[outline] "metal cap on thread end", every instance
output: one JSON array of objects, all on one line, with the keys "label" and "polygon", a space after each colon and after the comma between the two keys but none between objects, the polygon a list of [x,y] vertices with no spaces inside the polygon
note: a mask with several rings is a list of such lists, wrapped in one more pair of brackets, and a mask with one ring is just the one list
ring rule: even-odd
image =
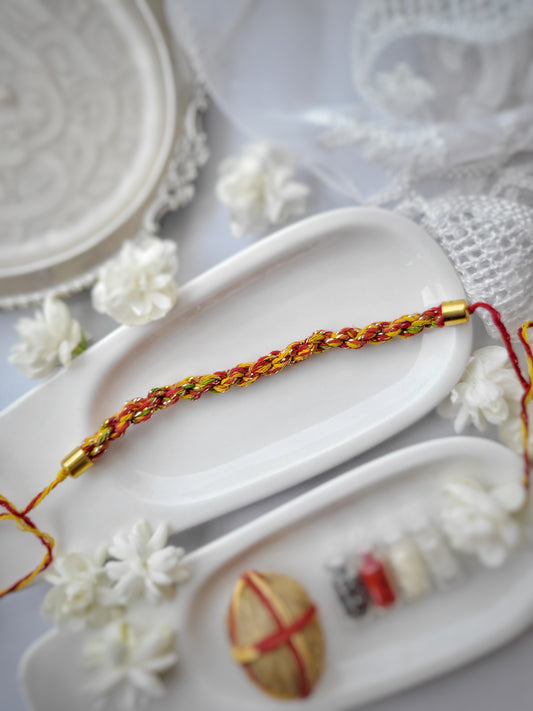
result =
[{"label": "metal cap on thread end", "polygon": [[68,473],[72,477],[76,478],[83,474],[87,469],[91,467],[93,463],[86,453],[82,448],[76,448],[70,452],[67,456],[63,458],[61,462],[62,466]]},{"label": "metal cap on thread end", "polygon": [[468,322],[470,315],[468,309],[468,305],[466,301],[461,299],[462,300],[455,300],[443,302],[441,306],[442,317],[444,326],[452,326]]}]

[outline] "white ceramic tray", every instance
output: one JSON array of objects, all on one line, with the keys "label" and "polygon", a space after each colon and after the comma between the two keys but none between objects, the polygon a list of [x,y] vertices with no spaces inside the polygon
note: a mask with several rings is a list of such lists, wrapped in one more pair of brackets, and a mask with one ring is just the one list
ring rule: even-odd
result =
[{"label": "white ceramic tray", "polygon": [[[193,579],[180,589],[173,603],[171,618],[177,623],[180,654],[179,672],[168,677],[168,696],[150,703],[151,711],[169,711],[180,708],[208,711],[267,711],[286,708],[316,711],[349,709],[459,667],[514,637],[533,620],[533,550],[530,543],[517,550],[501,568],[489,571],[476,562],[467,569],[463,580],[451,590],[433,593],[413,603],[399,603],[382,616],[356,621],[345,616],[323,564],[334,549],[348,549],[355,529],[379,533],[378,521],[384,517],[394,521],[417,505],[437,520],[442,482],[456,475],[467,474],[488,485],[521,480],[521,458],[499,444],[479,438],[456,437],[431,441],[393,453],[329,482],[190,555]],[[300,581],[319,608],[326,641],[326,669],[313,694],[304,701],[278,702],[259,691],[230,657],[225,620],[233,586],[240,575],[249,568],[288,574]],[[90,710],[92,701],[79,691],[88,678],[79,663],[80,638],[52,632],[39,640],[27,651],[21,666],[22,685],[31,711],[51,711],[70,708]]]},{"label": "white ceramic tray", "polygon": [[[254,359],[322,328],[336,329],[390,319],[463,296],[460,283],[440,248],[417,225],[395,214],[375,209],[350,208],[319,215],[287,228],[206,273],[182,289],[180,305],[163,321],[141,329],[121,328],[74,361],[73,366],[7,409],[0,420],[0,446],[3,456],[1,491],[20,506],[54,478],[61,459],[131,398],[146,394],[151,387],[179,380],[188,375],[208,373]],[[33,513],[40,526],[58,538],[60,550],[85,550],[108,538],[118,527],[131,524],[139,517],[168,520],[174,530],[183,529],[266,496],[319,473],[395,434],[428,412],[446,395],[464,369],[471,347],[471,328],[469,324],[457,328],[435,329],[417,337],[352,351],[330,351],[254,384],[219,395],[207,395],[197,402],[184,401],[131,429],[81,478],[64,482]],[[24,573],[39,553],[36,542],[14,530],[4,535],[15,572]]]}]

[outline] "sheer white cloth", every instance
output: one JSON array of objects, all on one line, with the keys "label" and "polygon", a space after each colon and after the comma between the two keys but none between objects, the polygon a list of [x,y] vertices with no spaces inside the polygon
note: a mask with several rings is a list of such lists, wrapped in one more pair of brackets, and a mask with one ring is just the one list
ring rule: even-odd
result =
[{"label": "sheer white cloth", "polygon": [[254,137],[263,137],[283,144],[311,171],[355,202],[396,208],[421,222],[446,251],[463,280],[470,299],[491,301],[515,329],[533,310],[533,2],[527,0],[296,0],[182,0],[181,5],[169,1],[167,9],[171,24],[190,53],[212,96],[235,124]]}]

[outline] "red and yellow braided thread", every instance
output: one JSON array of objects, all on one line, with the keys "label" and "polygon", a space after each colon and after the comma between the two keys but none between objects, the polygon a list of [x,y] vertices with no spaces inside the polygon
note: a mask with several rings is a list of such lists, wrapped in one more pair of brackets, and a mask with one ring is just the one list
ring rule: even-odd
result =
[{"label": "red and yellow braided thread", "polygon": [[51,564],[54,539],[34,525],[28,515],[56,486],[69,476],[78,476],[107,449],[110,443],[124,434],[130,425],[146,421],[157,411],[168,407],[183,399],[197,400],[206,392],[221,393],[236,385],[240,387],[248,386],[263,376],[276,374],[289,365],[304,361],[312,355],[336,348],[360,349],[369,343],[378,344],[397,338],[410,338],[429,328],[441,328],[447,323],[462,323],[479,307],[489,310],[501,334],[518,378],[525,392],[522,401],[522,413],[524,448],[524,487],[529,490],[528,418],[526,408],[533,395],[533,354],[526,334],[533,322],[524,324],[519,336],[526,353],[529,381],[522,373],[509,335],[496,310],[482,301],[469,307],[465,302],[444,302],[419,314],[404,315],[392,321],[375,322],[362,328],[344,328],[339,331],[317,331],[307,338],[290,344],[282,351],[273,351],[254,362],[241,363],[233,368],[204,375],[188,377],[172,385],[153,388],[146,397],[132,399],[116,414],[105,420],[97,432],[85,440],[80,447],[63,460],[62,467],[54,480],[32,499],[24,509],[18,509],[4,496],[0,495],[0,506],[6,511],[0,514],[0,520],[12,519],[24,531],[34,534],[46,548],[45,556],[33,571],[12,585],[0,591],[0,597],[24,587]]},{"label": "red and yellow braided thread", "polygon": [[91,460],[96,459],[107,449],[111,441],[123,436],[130,424],[137,424],[150,419],[155,412],[169,407],[182,399],[197,400],[206,392],[223,393],[234,386],[245,387],[268,375],[274,375],[290,365],[302,362],[314,354],[337,348],[359,349],[369,343],[382,343],[397,338],[409,338],[428,328],[442,327],[441,306],[426,310],[420,314],[405,315],[393,321],[376,322],[361,328],[344,328],[337,332],[320,330],[303,340],[291,343],[282,351],[275,350],[253,362],[242,363],[228,370],[197,376],[188,377],[174,384],[152,389],[146,397],[136,398],[126,403],[120,412],[105,420],[98,431],[82,443],[81,447]]},{"label": "red and yellow braided thread", "polygon": [[48,534],[40,530],[24,512],[19,511],[4,497],[0,495],[0,504],[6,511],[0,514],[0,521],[5,520],[13,520],[20,529],[24,532],[32,533],[43,545],[46,551],[41,561],[34,569],[11,585],[0,591],[0,597],[21,589],[35,579],[37,575],[48,567],[52,561],[53,555],[54,539]]},{"label": "red and yellow braided thread", "polygon": [[20,511],[6,498],[0,494],[0,505],[5,509],[5,513],[0,513],[0,521],[5,520],[13,520],[18,527],[24,532],[32,533],[41,543],[44,547],[46,551],[40,563],[29,573],[11,585],[3,589],[0,589],[0,597],[23,588],[35,579],[38,574],[46,569],[51,563],[53,559],[53,550],[55,543],[54,538],[47,533],[40,530],[29,517],[28,513],[36,506],[60,483],[69,475],[65,469],[61,469],[54,480],[32,499],[24,509]]}]

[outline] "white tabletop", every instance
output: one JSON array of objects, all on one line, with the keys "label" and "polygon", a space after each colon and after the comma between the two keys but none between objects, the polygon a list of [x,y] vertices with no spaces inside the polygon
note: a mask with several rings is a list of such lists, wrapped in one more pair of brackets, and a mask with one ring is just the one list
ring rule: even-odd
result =
[{"label": "white tabletop", "polygon": [[[533,690],[533,676],[530,670],[533,653],[533,632],[529,631],[506,647],[452,673],[393,697],[365,706],[368,711],[446,711],[466,708],[499,711],[504,708],[520,711],[530,709]],[[182,211],[168,217],[164,227],[164,235],[177,240],[180,260],[179,281],[183,283],[253,242],[253,237],[238,240],[231,235],[225,209],[216,201],[214,193],[217,165],[223,157],[238,151],[247,138],[236,131],[214,107],[210,107],[207,123],[211,157],[198,182],[196,195],[191,205]],[[43,584],[9,596],[0,602],[0,707],[8,711],[25,711],[26,707],[22,698],[17,679],[17,664],[25,648],[51,626],[40,618],[39,609],[46,590]],[[431,438],[453,434],[452,424],[434,413],[373,450],[291,490],[279,494],[186,532],[180,536],[180,543],[190,550],[226,532],[325,480],[388,451]],[[4,408],[33,387],[35,383],[24,378],[6,361],[10,348],[18,339],[14,326],[18,318],[33,311],[0,313],[0,408]],[[116,326],[110,319],[93,312],[88,294],[84,293],[67,300],[72,312],[95,342]],[[313,181],[313,196],[310,204],[311,212],[343,206],[348,202]],[[478,322],[475,329],[475,348],[490,342]]]}]

